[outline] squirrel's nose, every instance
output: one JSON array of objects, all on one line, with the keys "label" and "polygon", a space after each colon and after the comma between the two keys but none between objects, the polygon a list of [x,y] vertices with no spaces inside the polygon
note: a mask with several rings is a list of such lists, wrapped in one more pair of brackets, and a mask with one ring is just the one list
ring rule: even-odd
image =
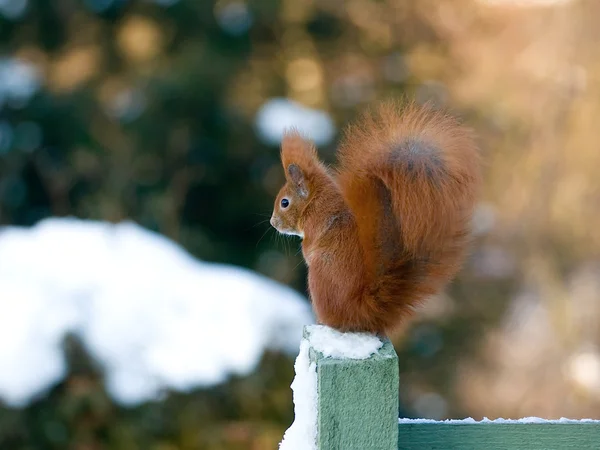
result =
[{"label": "squirrel's nose", "polygon": [[274,220],[273,216],[272,218],[271,216],[270,221],[271,226],[275,227]]}]

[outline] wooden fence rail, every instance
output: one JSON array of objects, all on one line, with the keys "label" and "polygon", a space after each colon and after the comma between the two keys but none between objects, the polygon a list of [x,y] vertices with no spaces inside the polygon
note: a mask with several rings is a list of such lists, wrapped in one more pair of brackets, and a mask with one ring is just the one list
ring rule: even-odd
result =
[{"label": "wooden fence rail", "polygon": [[398,449],[407,450],[431,450],[436,449],[457,450],[583,450],[600,449],[600,424],[588,422],[550,422],[543,423],[498,423],[494,422],[460,423],[399,423]]},{"label": "wooden fence rail", "polygon": [[[311,363],[315,363],[317,374],[317,449],[322,450],[485,450],[571,450],[600,450],[600,421],[576,421],[568,420],[548,421],[532,418],[519,421],[490,421],[458,420],[437,422],[433,421],[398,419],[398,358],[390,341],[384,341],[383,347],[369,358],[360,360],[343,358],[327,357],[313,347],[309,347],[309,358]],[[310,326],[305,331],[305,339],[310,340]]]}]

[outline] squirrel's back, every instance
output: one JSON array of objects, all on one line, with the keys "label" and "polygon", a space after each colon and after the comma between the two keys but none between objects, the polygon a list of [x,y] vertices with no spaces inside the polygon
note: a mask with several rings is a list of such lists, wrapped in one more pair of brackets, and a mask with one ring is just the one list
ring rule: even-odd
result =
[{"label": "squirrel's back", "polygon": [[401,106],[395,103],[386,103],[367,113],[353,125],[348,126],[338,152],[339,163],[336,178],[344,198],[355,218],[369,280],[368,297],[378,304],[368,305],[368,309],[381,314],[381,326],[385,329],[393,328],[398,319],[428,296],[436,293],[456,274],[463,260],[466,246],[470,235],[471,219],[481,180],[479,154],[472,132],[453,118],[429,107],[412,104]]}]

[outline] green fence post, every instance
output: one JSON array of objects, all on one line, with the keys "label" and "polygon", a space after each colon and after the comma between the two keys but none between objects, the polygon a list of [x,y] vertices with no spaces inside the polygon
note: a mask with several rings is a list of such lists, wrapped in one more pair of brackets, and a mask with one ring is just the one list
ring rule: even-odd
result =
[{"label": "green fence post", "polygon": [[[319,450],[398,450],[398,416],[399,396],[398,359],[393,346],[389,340],[385,340],[383,346],[369,358],[361,360],[326,357],[311,346],[309,352],[310,361],[316,363],[318,400],[317,409],[317,446]],[[310,327],[306,327],[304,332],[306,338],[310,341]]]}]

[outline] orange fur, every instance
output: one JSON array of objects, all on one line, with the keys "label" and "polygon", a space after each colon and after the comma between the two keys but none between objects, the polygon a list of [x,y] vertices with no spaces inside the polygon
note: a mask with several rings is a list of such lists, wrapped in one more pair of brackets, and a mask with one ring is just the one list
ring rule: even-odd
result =
[{"label": "orange fur", "polygon": [[[296,132],[287,134],[282,143],[281,157],[287,181],[277,197],[271,223],[281,232],[303,236],[303,254],[309,268],[309,291],[319,322],[344,331],[391,332],[426,298],[440,291],[456,274],[462,263],[470,232],[470,222],[480,183],[479,155],[471,132],[448,115],[412,104],[402,107],[394,103],[385,103],[360,118],[357,123],[348,127],[338,152],[339,165],[334,173],[330,173],[318,159],[314,146]],[[288,200],[289,206],[282,207],[282,199]]]}]

